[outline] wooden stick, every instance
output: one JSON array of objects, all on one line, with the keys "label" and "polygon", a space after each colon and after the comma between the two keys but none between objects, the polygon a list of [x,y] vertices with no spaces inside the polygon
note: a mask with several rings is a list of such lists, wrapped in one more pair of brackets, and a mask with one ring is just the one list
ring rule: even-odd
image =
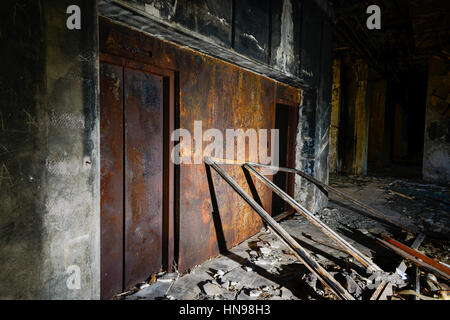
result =
[{"label": "wooden stick", "polygon": [[414,200],[415,199],[411,197],[395,191],[389,189],[388,191],[399,196],[410,200]]}]

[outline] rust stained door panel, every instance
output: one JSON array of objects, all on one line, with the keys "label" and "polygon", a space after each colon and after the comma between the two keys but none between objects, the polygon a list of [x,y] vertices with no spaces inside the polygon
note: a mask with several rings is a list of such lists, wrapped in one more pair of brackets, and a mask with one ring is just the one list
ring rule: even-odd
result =
[{"label": "rust stained door panel", "polygon": [[162,240],[163,196],[162,192],[163,174],[163,78],[159,76],[135,70],[125,69],[124,73],[125,91],[125,166],[126,170],[125,187],[125,288],[144,280],[153,272],[160,270],[162,263]]},{"label": "rust stained door panel", "polygon": [[[203,120],[203,129],[216,128],[223,131],[228,128],[272,129],[275,116],[275,104],[278,99],[280,103],[299,106],[301,95],[299,90],[273,81],[211,57],[133,30],[100,17],[100,51],[106,54],[123,57],[129,60],[125,65],[131,68],[130,61],[166,68],[178,72],[176,76],[176,98],[175,127],[185,128],[193,132],[193,124],[195,120]],[[217,238],[212,217],[211,199],[204,165],[192,165],[182,164],[177,168],[174,203],[176,236],[175,242],[179,243],[176,253],[179,270],[186,270],[218,254]],[[257,232],[261,226],[261,219],[230,188],[226,183],[215,177],[213,172],[214,184],[220,210],[220,216],[227,247],[232,247]],[[255,182],[265,209],[271,209],[271,191],[263,185]],[[245,188],[247,184],[241,169],[227,166],[230,174]],[[151,56],[137,53],[133,48],[138,48],[144,52],[152,52]]]},{"label": "rust stained door panel", "polygon": [[101,63],[100,68],[100,122],[101,142],[100,146],[101,162],[101,246],[101,298],[106,300],[122,290],[123,264],[123,90],[122,67]]}]

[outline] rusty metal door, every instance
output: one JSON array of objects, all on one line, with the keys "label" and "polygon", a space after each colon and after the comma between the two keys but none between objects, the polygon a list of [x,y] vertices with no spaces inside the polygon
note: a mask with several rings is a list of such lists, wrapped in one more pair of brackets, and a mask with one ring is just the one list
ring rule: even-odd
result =
[{"label": "rusty metal door", "polygon": [[144,280],[153,272],[159,271],[163,263],[163,146],[163,77],[158,75],[126,68],[102,62],[100,67],[101,147],[101,297],[105,299]]},{"label": "rusty metal door", "polygon": [[125,288],[144,280],[154,271],[159,271],[162,265],[162,232],[163,176],[162,172],[163,150],[163,106],[162,77],[140,71],[125,69],[124,75],[125,87],[124,91],[125,111],[125,216]]}]

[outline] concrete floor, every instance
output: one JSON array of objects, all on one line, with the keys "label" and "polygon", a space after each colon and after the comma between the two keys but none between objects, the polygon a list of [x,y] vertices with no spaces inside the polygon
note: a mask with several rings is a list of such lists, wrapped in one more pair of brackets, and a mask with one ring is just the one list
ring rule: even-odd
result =
[{"label": "concrete floor", "polygon": [[[121,295],[121,299],[180,299],[257,300],[301,299],[334,299],[333,295],[316,280],[306,267],[295,258],[284,244],[268,231],[264,230],[225,253],[194,268],[188,273],[181,276],[176,273],[163,275],[150,285],[144,284],[141,290],[136,289],[134,293]],[[401,261],[399,257],[377,244],[375,236],[382,233],[410,245],[415,235],[397,229],[378,219],[373,218],[337,197],[330,195],[328,206],[316,215],[354,246],[369,257],[386,272],[393,272]],[[350,275],[361,287],[352,293],[358,299],[367,299],[374,290],[363,290],[365,278],[369,276],[363,267],[318,229],[301,216],[297,214],[281,222],[281,226],[329,272],[346,287],[349,283],[347,279]],[[414,230],[424,229],[418,216],[413,216],[414,208],[419,205],[418,201],[408,199],[404,207],[398,196],[389,191],[395,181],[391,178],[334,176],[330,178],[332,185],[390,217]],[[449,243],[426,239],[421,248],[426,248],[428,254],[438,257],[442,262],[449,263]],[[443,215],[450,215],[446,209]]]}]

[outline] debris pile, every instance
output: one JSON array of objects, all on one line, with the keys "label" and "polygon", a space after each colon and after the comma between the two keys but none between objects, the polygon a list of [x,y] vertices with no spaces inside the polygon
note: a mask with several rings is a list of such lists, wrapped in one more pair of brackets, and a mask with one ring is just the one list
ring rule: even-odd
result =
[{"label": "debris pile", "polygon": [[[235,300],[307,299],[386,300],[411,299],[432,300],[439,299],[448,300],[450,269],[448,265],[448,247],[439,257],[444,256],[443,262],[430,258],[428,248],[436,243],[431,235],[418,226],[412,228],[364,203],[295,169],[277,168],[282,171],[298,174],[326,191],[337,195],[364,213],[362,220],[367,221],[369,216],[380,226],[391,226],[383,231],[394,229],[401,232],[388,236],[372,228],[364,228],[362,223],[349,226],[346,212],[336,208],[326,208],[318,213],[311,213],[253,168],[266,166],[247,162],[242,167],[252,173],[294,208],[305,220],[317,229],[312,236],[289,228],[303,226],[295,215],[292,220],[298,223],[285,223],[287,230],[278,223],[211,158],[205,158],[205,163],[211,167],[254,209],[266,224],[267,230],[244,242],[247,249],[237,249],[240,254],[224,253],[223,257],[233,262],[216,261],[217,268],[210,267],[207,271],[193,272],[181,278],[188,285],[195,284],[195,299]],[[179,298],[184,287],[172,287],[179,277],[178,273],[154,275],[148,283],[140,286],[140,291],[133,295],[137,298],[152,290],[154,298],[166,299]],[[401,188],[403,182],[395,181],[384,185],[384,195],[401,198],[396,203],[421,201],[426,205],[436,200],[433,196],[420,198],[416,189],[408,193]],[[371,183],[372,177],[354,178],[361,186]],[[402,208],[400,214],[408,215],[409,222],[413,222],[409,209]],[[442,187],[439,192],[447,195],[449,190]],[[448,226],[444,216],[442,231]],[[446,241],[438,241],[445,248]],[[384,179],[377,179],[378,186]],[[311,242],[322,248],[318,250]],[[439,203],[439,208],[448,208]],[[400,242],[389,237],[400,238]],[[400,263],[397,268],[392,262]],[[413,241],[410,247],[405,244]],[[383,261],[382,256],[390,258]],[[371,249],[362,251],[362,247]],[[360,240],[364,245],[358,246]]]}]

